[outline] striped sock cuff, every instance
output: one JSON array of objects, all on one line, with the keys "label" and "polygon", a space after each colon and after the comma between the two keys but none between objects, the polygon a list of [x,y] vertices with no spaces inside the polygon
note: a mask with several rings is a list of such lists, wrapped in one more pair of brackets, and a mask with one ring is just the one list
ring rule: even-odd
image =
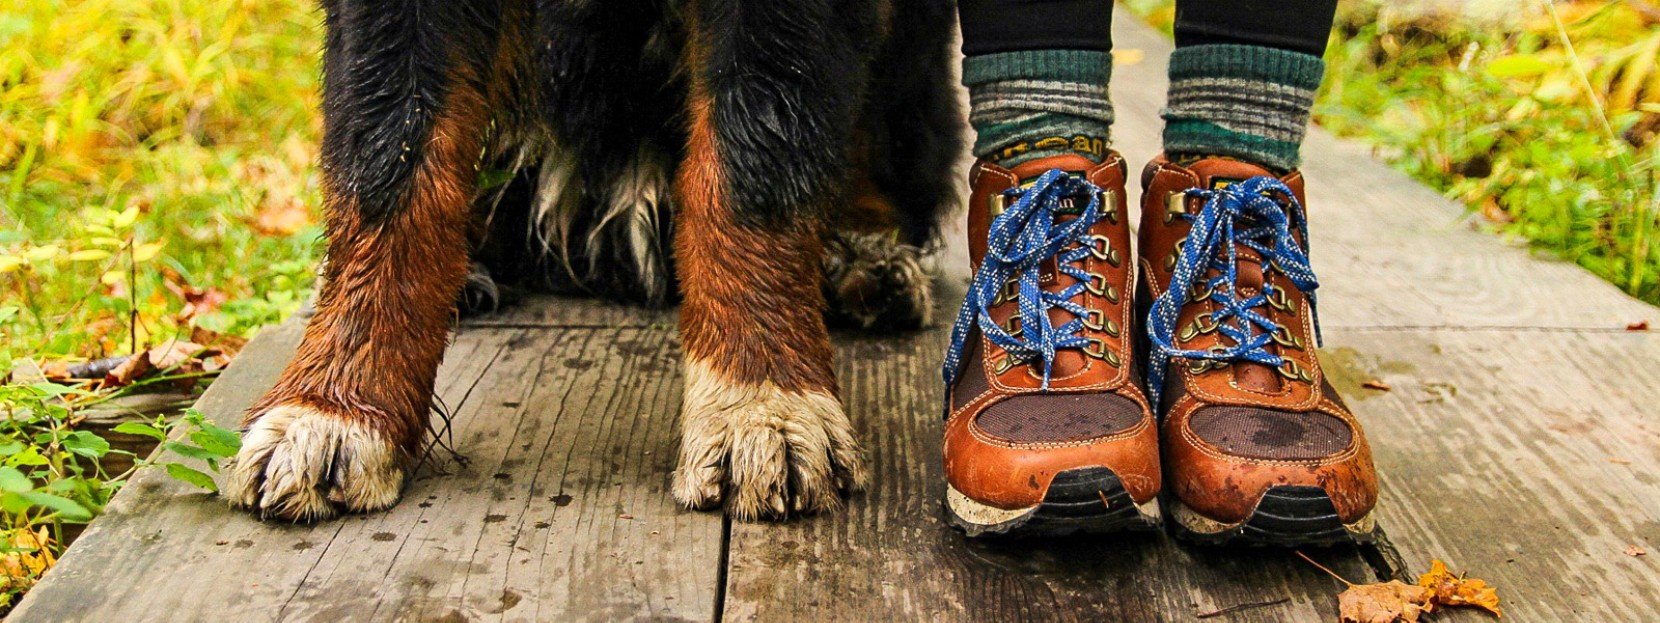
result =
[{"label": "striped sock cuff", "polygon": [[1172,154],[1213,154],[1240,158],[1281,170],[1295,169],[1300,161],[1299,150],[1309,122],[1311,108],[1323,74],[1324,64],[1321,58],[1297,52],[1248,45],[1216,44],[1178,48],[1171,56],[1169,98],[1162,115],[1167,122],[1164,133],[1165,151]]},{"label": "striped sock cuff", "polygon": [[967,57],[964,62],[963,81],[970,91],[970,121],[976,132],[974,155],[984,158],[999,156],[1000,163],[1009,166],[1038,157],[1075,152],[1098,161],[1103,160],[1113,114],[1107,87],[1111,72],[1111,53],[1094,50],[1025,50]]}]

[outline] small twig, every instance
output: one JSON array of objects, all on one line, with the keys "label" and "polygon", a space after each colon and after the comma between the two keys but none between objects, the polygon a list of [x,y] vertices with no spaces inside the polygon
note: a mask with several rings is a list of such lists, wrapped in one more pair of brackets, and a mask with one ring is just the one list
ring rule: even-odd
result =
[{"label": "small twig", "polygon": [[139,353],[137,328],[138,320],[138,314],[136,302],[136,291],[137,287],[136,272],[136,237],[130,235],[127,244],[129,281],[128,285],[129,305],[129,327],[131,350],[134,354]]},{"label": "small twig", "polygon": [[96,380],[104,378],[108,373],[139,353],[115,356],[98,359],[79,364],[68,366],[66,371],[70,379],[87,380]]},{"label": "small twig", "polygon": [[1203,619],[1216,617],[1243,610],[1255,608],[1274,606],[1290,602],[1292,600],[1288,597],[1278,599],[1269,601],[1244,603],[1238,604],[1217,610],[1198,614],[1196,618]]},{"label": "small twig", "polygon": [[1333,571],[1317,562],[1300,551],[1295,551],[1296,555],[1300,557],[1315,567],[1323,571],[1348,586],[1352,587],[1356,585],[1347,580]]}]

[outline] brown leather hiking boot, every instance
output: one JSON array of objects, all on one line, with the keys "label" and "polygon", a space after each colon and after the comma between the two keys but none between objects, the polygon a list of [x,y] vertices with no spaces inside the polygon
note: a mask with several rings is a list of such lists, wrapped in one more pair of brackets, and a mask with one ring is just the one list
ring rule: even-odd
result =
[{"label": "brown leather hiking boot", "polygon": [[1139,245],[1145,297],[1138,304],[1148,322],[1148,389],[1161,413],[1164,467],[1169,483],[1165,507],[1178,534],[1213,544],[1235,540],[1278,545],[1326,544],[1349,539],[1368,540],[1375,529],[1371,515],[1378,493],[1376,474],[1362,429],[1323,374],[1316,352],[1315,278],[1308,264],[1303,182],[1300,172],[1278,176],[1246,162],[1211,157],[1183,167],[1160,158],[1149,164],[1142,177],[1144,192]]},{"label": "brown leather hiking boot", "polygon": [[1140,323],[1132,316],[1134,283],[1124,189],[1126,166],[1116,153],[1099,165],[1071,154],[1026,162],[1010,170],[982,161],[972,169],[968,232],[975,279],[957,321],[945,368],[949,402],[943,452],[948,483],[946,508],[951,522],[971,536],[994,534],[1052,535],[1155,527],[1158,522],[1156,496],[1160,487],[1156,428],[1130,345]]}]

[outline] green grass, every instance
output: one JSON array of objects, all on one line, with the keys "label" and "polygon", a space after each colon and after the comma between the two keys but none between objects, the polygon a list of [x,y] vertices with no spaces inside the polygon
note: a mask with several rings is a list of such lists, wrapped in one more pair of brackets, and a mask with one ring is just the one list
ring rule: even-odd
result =
[{"label": "green grass", "polygon": [[[320,18],[309,0],[0,0],[0,380],[21,360],[54,361],[125,353],[202,327],[244,336],[293,312],[308,294],[320,249],[315,166]],[[109,473],[101,465],[117,449],[79,425],[78,411],[108,399],[113,392],[12,378],[0,386],[0,614],[49,567],[76,526],[92,518],[133,471]],[[235,434],[176,417],[156,422],[124,424],[129,434],[159,436],[179,424],[190,431],[168,445],[174,452],[208,464],[234,450]],[[212,481],[194,468],[172,462],[166,472],[198,486]],[[222,297],[225,303],[190,310],[189,300],[213,301]]]},{"label": "green grass", "polygon": [[[318,247],[315,159],[320,17],[304,0],[87,0],[68,2],[0,0],[0,272],[0,289],[9,318],[0,318],[0,358],[46,355],[98,356],[127,351],[135,336],[140,344],[166,338],[181,328],[175,318],[185,302],[173,289],[217,289],[231,301],[198,323],[219,330],[245,334],[296,309],[309,286]],[[288,211],[288,222],[261,229],[254,224]]]}]

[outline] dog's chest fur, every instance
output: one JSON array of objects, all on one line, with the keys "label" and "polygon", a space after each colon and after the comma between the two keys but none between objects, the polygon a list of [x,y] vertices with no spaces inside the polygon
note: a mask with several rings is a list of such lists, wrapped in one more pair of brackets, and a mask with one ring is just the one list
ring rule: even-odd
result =
[{"label": "dog's chest fur", "polygon": [[[950,167],[959,146],[954,82],[950,73],[953,7],[949,0],[800,0],[771,3],[729,3],[744,10],[702,12],[731,25],[707,24],[703,32],[762,32],[777,39],[766,44],[799,55],[765,59],[761,73],[780,82],[756,81],[756,57],[746,57],[743,42],[690,40],[687,0],[604,1],[563,0],[509,4],[504,10],[504,35],[489,103],[494,119],[474,237],[477,263],[497,280],[552,291],[587,293],[652,305],[674,301],[676,279],[670,247],[675,169],[684,152],[691,55],[734,55],[730,63],[702,63],[717,81],[744,73],[756,97],[721,101],[720,130],[737,136],[785,133],[784,140],[754,140],[749,143],[792,145],[791,154],[760,150],[733,156],[730,184],[745,204],[788,206],[769,211],[785,219],[794,208],[834,209],[836,191],[813,186],[823,178],[847,179],[856,172],[800,164],[849,160],[846,155],[885,176],[890,185],[911,181],[912,168],[938,167],[921,173],[901,224],[911,245],[926,242],[955,189]],[[874,51],[834,64],[814,55],[836,54],[836,46],[824,44],[822,32],[852,31],[872,39],[854,47]],[[859,140],[827,145],[812,135],[814,120],[857,117]],[[801,94],[780,105],[768,102],[768,92]],[[793,66],[838,68],[818,75],[791,70]],[[841,24],[812,23],[811,15],[833,15]],[[900,104],[915,110],[908,120],[893,117]],[[914,153],[897,152],[888,144],[903,140]],[[947,137],[918,140],[911,136],[927,133]],[[909,157],[913,163],[892,163],[895,157]]]}]

